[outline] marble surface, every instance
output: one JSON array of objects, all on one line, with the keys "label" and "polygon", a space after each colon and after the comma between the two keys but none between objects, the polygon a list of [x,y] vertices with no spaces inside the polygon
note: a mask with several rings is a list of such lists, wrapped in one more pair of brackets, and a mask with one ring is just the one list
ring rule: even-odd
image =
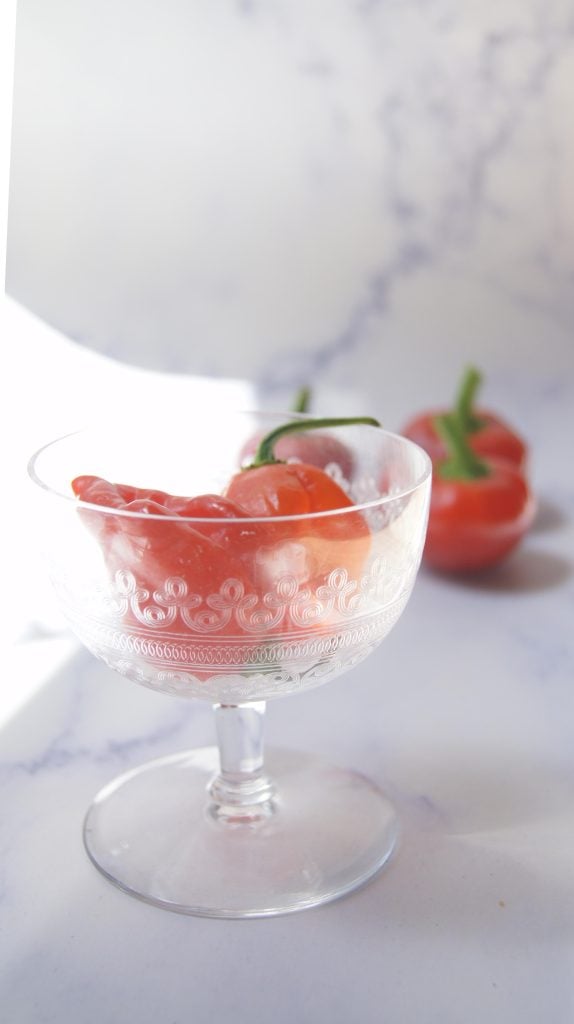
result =
[{"label": "marble surface", "polygon": [[[570,1024],[574,1010],[574,707],[572,629],[574,542],[574,495],[570,461],[572,374],[549,373],[524,373],[514,395],[531,410],[532,474],[540,505],[538,520],[523,547],[504,566],[473,582],[442,579],[422,570],[405,615],[378,651],[346,677],[308,693],[269,705],[267,742],[315,752],[373,777],[394,799],[402,821],[402,842],[393,863],[365,889],[329,906],[274,920],[230,922],[179,916],[141,903],[112,888],[89,863],[80,840],[83,815],[96,791],[120,772],[154,757],[214,742],[210,707],[149,692],[116,676],[76,646],[45,593],[21,514],[9,530],[20,542],[4,564],[15,584],[12,658],[3,674],[1,745],[0,991],[5,1018],[18,1024],[93,1024],[130,1018],[145,1024],[165,1022],[362,1022],[500,1024]],[[16,451],[37,433],[77,414],[74,383],[94,382],[90,409],[119,373],[118,392],[146,393],[140,374],[159,389],[176,382],[116,365],[69,343],[14,306],[10,330],[18,333],[22,384],[43,348],[51,356],[56,404],[45,386],[42,416]],[[214,389],[238,388],[235,398],[244,397],[245,383],[219,381]]]},{"label": "marble surface", "polygon": [[[570,442],[574,432],[574,131],[574,9],[571,0],[403,0],[357,0],[134,4],[19,0],[16,50],[7,281],[0,336],[9,340],[10,370],[4,382],[7,445],[3,455],[3,629],[8,640],[0,697],[0,1002],[9,1024],[98,1024],[133,1018],[141,1023],[328,1024],[571,1024],[574,1017],[574,722],[573,651],[574,491]],[[401,847],[391,866],[365,889],[327,907],[269,921],[225,922],[182,917],[134,901],[105,883],[87,860],[80,840],[83,815],[96,790],[119,773],[148,759],[214,741],[210,708],[149,692],[113,676],[71,639],[37,564],[25,469],[27,457],[41,443],[104,414],[118,423],[187,402],[286,407],[297,384],[313,383],[317,410],[375,414],[394,430],[422,406],[449,401],[462,365],[470,360],[486,371],[484,401],[516,423],[530,442],[539,516],[525,544],[504,566],[473,582],[454,582],[422,571],[404,616],[380,649],[346,678],[268,708],[268,743],[315,751],[373,777],[396,802],[404,828]]]},{"label": "marble surface", "polygon": [[223,0],[217,3],[80,2],[20,0],[16,54],[7,284],[10,294],[71,337],[110,356],[156,369],[248,378],[258,385],[262,399],[282,407],[296,385],[313,381],[327,388],[355,387],[382,405],[389,420],[403,413],[402,404],[427,399],[429,386],[447,392],[462,362],[480,357],[486,370],[514,370],[545,352],[545,362],[570,363],[574,256],[574,10],[571,0],[488,0],[463,4],[450,0]]}]

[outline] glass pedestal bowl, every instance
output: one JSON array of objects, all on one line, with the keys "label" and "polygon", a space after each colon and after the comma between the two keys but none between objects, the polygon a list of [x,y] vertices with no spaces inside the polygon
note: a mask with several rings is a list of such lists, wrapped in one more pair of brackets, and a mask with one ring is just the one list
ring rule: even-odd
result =
[{"label": "glass pedestal bowl", "polygon": [[[396,839],[396,813],[384,794],[366,778],[307,754],[273,751],[263,760],[263,720],[266,700],[302,693],[352,669],[380,644],[404,609],[415,580],[425,537],[431,476],[429,458],[411,442],[370,425],[322,430],[325,452],[343,455],[325,469],[349,494],[353,507],[308,515],[240,519],[163,516],[105,508],[76,500],[70,482],[81,474],[188,495],[220,493],[238,466],[238,455],[253,432],[274,429],[285,416],[216,413],[209,418],[189,415],[175,427],[172,418],[145,428],[86,430],[51,442],[32,457],[29,469],[39,503],[38,522],[52,582],[72,629],[91,652],[121,675],[164,693],[210,702],[215,708],[217,747],[181,753],[146,764],[115,779],[96,796],[84,824],[84,843],[91,860],[110,881],[139,898],[179,912],[218,917],[253,917],[287,913],[335,899],[364,883],[388,860]],[[305,459],[321,461],[321,439],[317,433],[313,449],[303,447]]]}]

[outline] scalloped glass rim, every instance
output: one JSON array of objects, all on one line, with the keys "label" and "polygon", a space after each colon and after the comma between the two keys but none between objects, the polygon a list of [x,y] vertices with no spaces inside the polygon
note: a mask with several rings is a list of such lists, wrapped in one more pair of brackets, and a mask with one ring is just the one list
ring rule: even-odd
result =
[{"label": "scalloped glass rim", "polygon": [[[300,515],[265,517],[245,517],[240,520],[245,525],[252,523],[268,523],[271,517],[275,521],[287,521],[314,520],[384,507],[387,504],[409,496],[425,484],[432,472],[432,463],[426,452],[413,442],[401,435],[385,429],[363,425],[363,429],[379,431],[387,438],[396,440],[407,449],[416,450],[422,458],[423,469],[420,475],[411,486],[366,502],[325,512],[304,513]],[[94,510],[105,515],[122,516],[128,518],[196,523],[224,523],[229,524],[230,520],[224,517],[204,517],[164,516],[111,508],[79,500],[72,493],[68,494],[53,488],[40,477],[36,470],[37,462],[46,451],[64,441],[90,432],[95,428],[85,427],[62,435],[40,447],[30,458],[27,465],[27,471],[32,481],[47,493],[71,503],[78,507]],[[292,413],[282,414],[291,419],[306,418]]]}]

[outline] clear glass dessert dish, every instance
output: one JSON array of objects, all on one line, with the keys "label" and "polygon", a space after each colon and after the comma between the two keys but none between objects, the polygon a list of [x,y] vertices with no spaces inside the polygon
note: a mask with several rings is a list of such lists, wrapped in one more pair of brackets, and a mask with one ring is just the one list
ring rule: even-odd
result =
[{"label": "clear glass dessert dish", "polygon": [[[155,514],[147,509],[128,511],[77,500],[70,481],[83,474],[163,489],[173,494],[221,494],[250,435],[285,421],[285,415],[225,414],[218,410],[209,421],[191,413],[176,425],[170,416],[147,427],[88,429],[49,443],[32,457],[29,468],[39,506],[38,515],[49,574],[73,631],[92,653],[121,675],[166,694],[207,701],[214,705],[218,746],[178,754],[149,763],[114,780],[97,795],[85,819],[84,838],[88,855],[103,874],[122,889],[152,903],[180,912],[221,917],[267,916],[324,903],[353,890],[375,874],[389,858],[396,840],[396,814],[386,796],[368,779],[309,754],[272,751],[263,759],[263,721],[266,700],[298,694],[351,670],[380,644],[403,612],[415,581],[425,537],[431,475],[429,459],[415,444],[370,425],[324,429],[325,451],[343,454],[324,468],[354,502],[350,507],[301,515],[230,518]],[[322,443],[318,435],[314,451],[304,458],[316,458]]]}]

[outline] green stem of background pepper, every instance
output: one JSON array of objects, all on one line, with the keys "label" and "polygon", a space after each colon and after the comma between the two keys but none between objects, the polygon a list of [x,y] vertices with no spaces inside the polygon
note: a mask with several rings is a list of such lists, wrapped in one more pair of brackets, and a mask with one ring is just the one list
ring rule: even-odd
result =
[{"label": "green stem of background pepper", "polygon": [[466,371],[462,379],[457,396],[454,409],[454,413],[465,432],[470,433],[477,431],[482,425],[481,419],[474,414],[473,409],[474,401],[478,390],[482,383],[482,376],[478,370],[473,367],[469,367]]},{"label": "green stem of background pepper", "polygon": [[305,385],[297,392],[291,408],[291,412],[303,414],[308,412],[310,406],[311,396],[311,389]]},{"label": "green stem of background pepper", "polygon": [[253,462],[243,469],[247,470],[265,465],[280,463],[284,461],[276,458],[273,452],[274,444],[284,435],[297,432],[323,428],[360,424],[381,427],[380,422],[371,417],[354,417],[350,418],[319,418],[289,422],[276,428],[265,436],[260,443]]},{"label": "green stem of background pepper", "polygon": [[448,454],[447,458],[437,466],[437,473],[442,479],[469,480],[482,478],[490,475],[490,469],[486,462],[477,456],[468,443],[466,433],[457,415],[449,414],[435,417],[435,427],[445,444]]}]

